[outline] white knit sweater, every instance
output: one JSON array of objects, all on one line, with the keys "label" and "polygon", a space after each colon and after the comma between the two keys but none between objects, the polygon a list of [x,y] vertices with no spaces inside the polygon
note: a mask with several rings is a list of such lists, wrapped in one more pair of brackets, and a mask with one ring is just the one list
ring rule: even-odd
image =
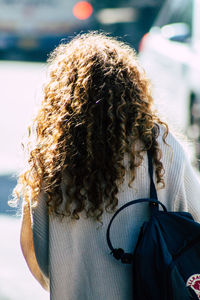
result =
[{"label": "white knit sweater", "polygon": [[[131,290],[131,266],[122,264],[114,259],[110,254],[106,241],[106,230],[112,214],[105,213],[103,217],[103,225],[102,227],[92,220],[81,218],[77,221],[73,221],[67,218],[62,221],[54,217],[50,217],[49,224],[49,251],[50,273],[50,294],[51,300],[127,300],[132,299]],[[158,199],[166,206],[169,211],[180,210],[189,211],[197,221],[200,221],[200,183],[187,158],[181,146],[170,133],[167,138],[167,142],[170,147],[163,143],[162,138],[159,136],[159,142],[162,152],[162,160],[165,170],[165,189],[157,189],[158,195]],[[141,225],[149,216],[149,211],[148,204],[143,203],[134,205],[126,209],[117,217],[112,226],[111,231],[111,238],[114,247],[121,247],[127,251],[132,252],[135,246]],[[150,184],[148,172],[147,156],[145,155],[142,165],[138,168],[136,178],[132,185],[132,189],[127,186],[131,175],[128,169],[126,173],[124,182],[120,188],[118,196],[120,206],[133,199],[149,197]],[[125,158],[125,165],[127,165],[127,158]]]}]

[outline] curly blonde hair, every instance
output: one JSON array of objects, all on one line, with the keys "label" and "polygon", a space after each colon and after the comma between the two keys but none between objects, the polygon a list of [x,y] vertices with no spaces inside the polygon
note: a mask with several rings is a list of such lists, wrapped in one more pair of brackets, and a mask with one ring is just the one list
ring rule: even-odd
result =
[{"label": "curly blonde hair", "polygon": [[[24,198],[26,202],[37,203],[38,194],[42,191],[48,194],[48,204],[50,213],[78,219],[81,212],[85,211],[87,216],[100,221],[104,211],[114,211],[118,204],[117,196],[119,184],[123,182],[125,171],[123,159],[126,152],[130,155],[130,169],[132,176],[131,182],[135,179],[137,167],[142,163],[144,151],[150,150],[154,160],[157,183],[164,185],[163,175],[164,169],[161,160],[161,152],[157,140],[160,124],[166,129],[162,139],[167,137],[168,129],[167,125],[160,120],[152,110],[153,99],[151,95],[150,84],[138,62],[135,51],[129,46],[104,34],[93,32],[79,35],[67,44],[60,44],[51,55],[49,61],[49,78],[44,88],[44,97],[39,111],[33,122],[33,126],[36,136],[34,147],[29,149],[28,169],[19,176],[18,184],[15,190],[15,194]],[[67,200],[64,202],[61,186],[64,181]],[[137,150],[135,146],[139,140],[143,146]]]}]

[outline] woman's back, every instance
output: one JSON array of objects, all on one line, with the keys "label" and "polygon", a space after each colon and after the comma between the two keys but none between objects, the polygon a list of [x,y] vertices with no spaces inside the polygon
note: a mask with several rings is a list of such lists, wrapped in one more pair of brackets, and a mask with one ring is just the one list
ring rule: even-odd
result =
[{"label": "woman's back", "polygon": [[[103,224],[102,226],[90,219],[81,218],[77,221],[73,221],[69,219],[60,220],[54,217],[50,217],[50,277],[51,299],[88,300],[98,299],[99,300],[112,299],[119,300],[132,299],[131,293],[132,281],[132,269],[131,265],[125,265],[113,259],[109,252],[106,241],[106,231],[111,214],[105,213],[103,217]],[[181,147],[170,133],[166,141],[172,148],[163,143],[161,137],[159,140],[163,154],[162,161],[165,168],[165,189],[158,190],[158,196],[160,201],[171,211],[178,209],[188,210],[188,201],[189,207],[195,209],[194,199],[186,199],[181,193],[185,191],[184,181],[186,179],[185,168],[187,164],[185,156]],[[125,248],[128,252],[133,252],[142,223],[149,218],[149,213],[148,204],[140,204],[127,208],[116,220],[112,228],[111,235],[114,246]],[[124,181],[120,188],[118,196],[120,206],[133,199],[149,197],[149,189],[150,185],[148,171],[146,154],[142,165],[138,168],[136,178],[130,189],[128,183],[130,179],[130,172],[127,170]],[[196,215],[200,212],[200,204],[197,208]],[[128,157],[126,155],[125,162],[127,166]],[[176,196],[180,196],[177,203]],[[192,178],[190,178],[192,184]]]},{"label": "woman's back", "polygon": [[[49,70],[49,78],[44,88],[44,97],[39,111],[33,123],[33,145],[28,143],[29,156],[28,161],[28,169],[22,173],[15,191],[17,196],[22,195],[25,205],[21,236],[22,249],[29,266],[37,280],[46,288],[46,275],[50,282],[50,294],[52,300],[98,300],[131,300],[131,267],[118,263],[110,256],[106,241],[106,229],[112,214],[118,207],[133,199],[149,197],[149,180],[147,164],[147,151],[151,152],[159,200],[170,210],[188,210],[198,219],[200,215],[200,206],[197,196],[199,192],[199,183],[192,171],[181,147],[174,137],[169,133],[167,124],[161,120],[154,110],[149,81],[139,64],[134,50],[123,43],[102,34],[92,33],[78,36],[68,44],[60,45],[54,52],[51,58]],[[134,250],[140,227],[149,216],[148,205],[138,204],[126,210],[116,221],[111,232],[113,243],[130,251]],[[33,223],[34,249],[31,231],[31,220],[29,215],[29,235],[26,234],[26,217],[30,212],[29,206],[33,210]],[[49,263],[49,271],[43,272],[43,262]],[[32,246],[31,252],[26,250],[27,238]],[[29,255],[35,251],[36,255],[33,268],[33,260]],[[38,236],[40,241],[40,248],[36,246]],[[40,211],[46,205],[48,210]],[[45,223],[49,216],[49,222]],[[44,247],[44,252],[40,255]]]}]

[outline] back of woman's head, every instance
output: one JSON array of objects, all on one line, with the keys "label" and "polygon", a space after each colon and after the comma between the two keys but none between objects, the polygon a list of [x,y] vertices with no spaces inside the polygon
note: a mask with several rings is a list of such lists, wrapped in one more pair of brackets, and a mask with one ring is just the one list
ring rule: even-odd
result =
[{"label": "back of woman's head", "polygon": [[[39,111],[34,121],[36,129],[36,142],[29,155],[29,168],[19,177],[19,184],[16,189],[20,191],[27,201],[37,201],[37,197],[42,188],[48,195],[48,204],[51,212],[61,215],[65,215],[79,218],[80,212],[85,211],[88,216],[100,220],[104,209],[113,211],[118,203],[117,195],[119,184],[123,181],[125,170],[123,160],[125,152],[129,154],[130,160],[130,170],[132,174],[132,182],[135,178],[136,169],[142,162],[144,150],[150,149],[154,158],[156,169],[157,181],[163,183],[163,168],[160,159],[160,152],[158,143],[156,139],[161,122],[152,111],[152,99],[148,81],[143,70],[139,65],[134,50],[125,44],[105,35],[96,33],[91,33],[78,36],[69,43],[60,45],[52,54],[49,60],[49,78],[44,89],[44,98]],[[67,200],[64,204],[61,181],[64,187]],[[140,139],[140,148],[137,143]]]}]

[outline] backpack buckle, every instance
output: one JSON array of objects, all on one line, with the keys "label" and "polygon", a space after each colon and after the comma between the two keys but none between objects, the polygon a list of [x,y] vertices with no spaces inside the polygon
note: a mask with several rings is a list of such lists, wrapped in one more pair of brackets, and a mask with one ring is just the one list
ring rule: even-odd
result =
[{"label": "backpack buckle", "polygon": [[110,253],[114,256],[115,259],[120,260],[122,260],[120,261],[124,264],[130,264],[132,263],[133,255],[129,253],[125,253],[123,249],[119,248],[117,249],[112,249],[114,250]]},{"label": "backpack buckle", "polygon": [[113,249],[111,253],[114,257],[115,259],[120,260],[124,254],[124,250],[120,248],[116,249]]}]

